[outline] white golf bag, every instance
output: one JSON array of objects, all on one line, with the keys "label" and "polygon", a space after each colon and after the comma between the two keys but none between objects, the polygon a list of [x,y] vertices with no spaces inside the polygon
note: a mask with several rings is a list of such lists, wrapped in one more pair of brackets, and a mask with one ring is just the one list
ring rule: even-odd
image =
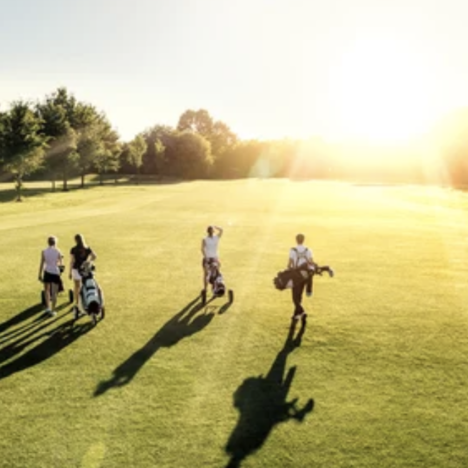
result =
[{"label": "white golf bag", "polygon": [[82,279],[82,284],[80,292],[81,305],[85,312],[95,320],[99,314],[102,318],[104,318],[104,298],[101,290],[94,276],[95,266],[88,262],[81,267],[80,272]]}]

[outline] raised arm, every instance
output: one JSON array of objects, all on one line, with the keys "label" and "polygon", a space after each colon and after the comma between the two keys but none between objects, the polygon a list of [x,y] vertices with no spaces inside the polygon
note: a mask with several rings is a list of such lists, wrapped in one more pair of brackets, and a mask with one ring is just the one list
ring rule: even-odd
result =
[{"label": "raised arm", "polygon": [[223,233],[223,229],[221,227],[215,226],[214,227],[218,232],[218,237],[221,237]]}]

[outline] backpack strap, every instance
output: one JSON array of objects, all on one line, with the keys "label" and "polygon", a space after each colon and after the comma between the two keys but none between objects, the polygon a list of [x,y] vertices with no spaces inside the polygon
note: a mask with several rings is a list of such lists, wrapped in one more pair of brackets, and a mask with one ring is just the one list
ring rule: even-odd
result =
[{"label": "backpack strap", "polygon": [[296,259],[294,267],[296,270],[298,267],[298,263],[300,259],[304,259],[309,263],[308,259],[307,258],[308,249],[307,246],[303,252],[299,252],[297,248],[292,248],[292,249],[296,254]]}]

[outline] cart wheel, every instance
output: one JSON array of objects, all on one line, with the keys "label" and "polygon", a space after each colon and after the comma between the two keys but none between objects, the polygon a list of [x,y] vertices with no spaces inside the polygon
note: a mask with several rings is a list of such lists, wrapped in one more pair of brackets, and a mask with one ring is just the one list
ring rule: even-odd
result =
[{"label": "cart wheel", "polygon": [[105,307],[102,307],[101,310],[101,316],[100,318],[102,321],[105,317]]},{"label": "cart wheel", "polygon": [[96,325],[97,323],[97,318],[96,314],[91,314],[91,317],[93,325]]},{"label": "cart wheel", "polygon": [[234,300],[234,294],[233,290],[229,290],[228,293],[229,303],[232,304]]},{"label": "cart wheel", "polygon": [[73,290],[70,289],[69,292],[69,302],[71,305],[74,301],[74,294]]},{"label": "cart wheel", "polygon": [[45,292],[43,289],[41,292],[41,304],[45,307],[46,305],[46,301]]},{"label": "cart wheel", "polygon": [[201,301],[202,305],[205,305],[206,304],[207,294],[206,290],[202,290],[201,295]]}]

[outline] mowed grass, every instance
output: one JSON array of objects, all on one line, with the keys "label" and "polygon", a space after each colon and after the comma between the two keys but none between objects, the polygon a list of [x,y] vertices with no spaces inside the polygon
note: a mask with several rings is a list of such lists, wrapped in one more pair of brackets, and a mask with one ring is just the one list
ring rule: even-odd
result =
[{"label": "mowed grass", "polygon": [[[200,182],[155,186],[113,186],[29,197],[24,203],[0,203],[0,255],[2,271],[0,286],[0,467],[62,467],[105,468],[130,467],[440,467],[468,467],[468,197],[466,193],[430,187],[361,186],[334,182],[246,181]],[[82,232],[98,255],[97,276],[106,296],[107,318],[93,328],[86,317],[73,324],[65,295],[56,319],[40,320],[38,271],[39,255],[48,234],[56,234],[67,261],[74,233]],[[309,319],[301,339],[288,336],[292,306],[289,291],[275,291],[271,279],[287,265],[288,251],[297,232],[303,232],[317,262],[335,267],[336,278],[316,278],[314,298],[304,300]],[[196,300],[201,287],[200,244],[206,225],[214,223],[226,228],[219,248],[227,286],[235,291],[235,303],[226,309],[224,299],[216,299],[203,309]]]}]

